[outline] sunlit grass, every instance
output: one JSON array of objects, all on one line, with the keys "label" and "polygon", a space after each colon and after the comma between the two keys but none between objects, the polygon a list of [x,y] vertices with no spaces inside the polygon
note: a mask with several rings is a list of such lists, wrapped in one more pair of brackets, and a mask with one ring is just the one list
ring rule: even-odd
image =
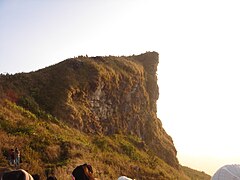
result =
[{"label": "sunlit grass", "polygon": [[[97,124],[94,131],[86,131],[87,127],[92,127],[94,123],[110,123],[108,122],[89,121],[94,119],[93,107],[97,105],[90,101],[91,95],[99,91],[104,91],[104,105],[119,106],[126,106],[131,102],[131,106],[122,108],[127,112],[125,116],[135,115],[130,117],[138,119],[154,117],[155,109],[154,103],[158,96],[158,88],[155,82],[156,63],[151,64],[144,58],[137,62],[135,56],[130,58],[122,57],[98,57],[94,58],[80,57],[62,62],[59,66],[52,66],[33,73],[31,77],[29,74],[20,74],[12,83],[8,83],[6,88],[14,89],[9,98],[1,99],[0,106],[0,137],[1,141],[0,152],[0,166],[8,166],[7,158],[9,149],[17,146],[21,150],[22,160],[21,167],[27,170],[31,173],[39,173],[43,179],[46,171],[54,172],[60,180],[67,180],[73,168],[82,163],[89,163],[93,166],[95,176],[100,179],[109,180],[116,179],[121,175],[127,175],[133,178],[146,180],[157,179],[189,179],[189,177],[196,177],[196,174],[190,173],[184,173],[181,169],[173,168],[157,155],[155,147],[146,145],[146,142],[134,133],[129,133],[124,129],[120,128],[113,133],[106,135],[105,132],[97,129],[99,126],[103,126],[106,124]],[[144,135],[145,139],[150,141],[154,139],[156,133],[160,133],[163,147],[168,150],[169,156],[174,156],[171,139],[163,133],[163,129],[156,129],[160,132],[150,132]],[[144,122],[144,127],[152,130],[157,126],[162,127],[158,124],[149,121]],[[118,119],[124,121],[125,119],[120,112],[113,108]],[[134,92],[133,96],[124,97]],[[199,177],[204,176],[201,173]]]}]

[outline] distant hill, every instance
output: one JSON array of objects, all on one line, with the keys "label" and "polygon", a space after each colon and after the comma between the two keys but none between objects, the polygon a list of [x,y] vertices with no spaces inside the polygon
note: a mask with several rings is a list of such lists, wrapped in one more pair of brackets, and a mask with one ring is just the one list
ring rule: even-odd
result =
[{"label": "distant hill", "polygon": [[0,166],[7,166],[6,158],[8,149],[17,145],[22,151],[23,162],[22,166],[32,172],[37,172],[44,176],[45,171],[50,170],[57,175],[59,179],[66,179],[77,164],[87,162],[93,165],[95,171],[95,176],[101,179],[115,179],[122,174],[139,179],[189,179],[189,174],[180,166],[176,156],[177,152],[171,138],[165,131],[156,115],[156,104],[159,94],[156,74],[158,62],[158,52],[148,52],[144,54],[127,57],[115,57],[111,56],[105,57],[87,57],[81,56],[69,59],[43,69],[34,72],[0,76],[0,134],[1,142]]}]

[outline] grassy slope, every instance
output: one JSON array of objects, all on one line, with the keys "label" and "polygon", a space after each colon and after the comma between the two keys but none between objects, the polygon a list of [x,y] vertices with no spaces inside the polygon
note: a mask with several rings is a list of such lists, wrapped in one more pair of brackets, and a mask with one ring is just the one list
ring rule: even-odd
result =
[{"label": "grassy slope", "polygon": [[[15,146],[19,147],[22,153],[22,158],[23,162],[21,166],[32,173],[39,173],[43,177],[46,171],[51,171],[61,180],[65,180],[70,179],[70,175],[75,166],[85,162],[92,164],[97,178],[106,180],[111,179],[117,179],[118,176],[125,175],[138,179],[194,179],[198,177],[203,180],[206,176],[200,172],[182,167],[178,170],[167,164],[156,155],[156,151],[148,146],[136,136],[124,135],[125,134],[130,134],[119,131],[115,131],[111,136],[105,136],[101,133],[86,134],[79,129],[75,129],[74,123],[80,122],[83,115],[87,116],[83,119],[91,120],[89,108],[91,100],[87,92],[94,92],[104,81],[106,97],[113,102],[116,101],[112,109],[116,108],[116,103],[120,105],[122,100],[126,100],[125,94],[129,94],[136,85],[143,91],[138,91],[138,98],[134,98],[131,102],[135,113],[131,112],[131,114],[141,114],[144,116],[150,103],[152,114],[156,113],[156,106],[155,102],[158,96],[158,89],[155,78],[155,65],[149,64],[149,59],[155,59],[144,55],[139,57],[132,57],[139,59],[141,63],[134,63],[122,57],[115,59],[114,57],[96,58],[94,60],[84,57],[78,57],[79,60],[73,59],[59,63],[57,66],[53,66],[31,73],[24,73],[0,78],[0,122],[0,137],[1,141],[0,152],[0,166],[4,167],[8,166],[7,159],[7,151]],[[161,129],[157,129],[151,133],[161,133],[161,143],[165,139],[165,148],[169,147],[169,152],[173,150],[173,145],[170,137]],[[148,70],[149,74],[145,74],[142,64]],[[92,127],[93,123],[91,121],[84,125]],[[122,122],[119,122],[114,125],[108,124],[108,129]],[[74,115],[78,115],[72,120],[70,117]],[[60,118],[53,117],[53,113]],[[171,155],[166,155],[167,160]],[[77,111],[68,110],[72,108]],[[120,115],[125,114],[119,111]],[[126,115],[129,119],[130,114]],[[17,102],[17,105],[11,102]],[[101,136],[93,134],[102,134]],[[159,142],[159,138],[155,141]],[[152,137],[147,138],[152,140]]]},{"label": "grassy slope", "polygon": [[[8,149],[18,145],[22,154],[22,167],[32,173],[39,173],[43,178],[46,170],[55,173],[59,180],[65,180],[70,179],[70,173],[76,165],[86,162],[92,164],[95,172],[95,176],[101,179],[107,180],[114,179],[121,175],[125,175],[139,179],[190,179],[185,174],[191,177],[192,173],[184,168],[185,175],[182,171],[178,171],[171,167],[155,156],[151,152],[138,138],[131,136],[126,136],[119,134],[108,137],[106,136],[89,136],[67,126],[51,116],[46,114],[45,118],[37,118],[36,115],[5,99],[0,105],[0,140],[1,138],[0,166],[4,167],[9,166],[6,159]],[[198,171],[195,171],[194,177]]]},{"label": "grassy slope", "polygon": [[210,176],[204,172],[201,172],[197,171],[185,166],[182,166],[182,169],[187,176],[191,177],[192,180],[210,180],[211,178],[211,176]]},{"label": "grassy slope", "polygon": [[[133,134],[141,137],[150,148],[162,159],[173,167],[178,168],[179,164],[176,157],[176,151],[171,138],[163,129],[160,121],[156,116],[156,102],[158,95],[158,90],[156,76],[156,71],[151,68],[156,66],[156,62],[148,68],[150,62],[155,58],[157,62],[157,55],[152,58],[141,55],[142,60],[137,61],[138,57],[131,58],[121,57],[102,57],[94,58],[80,57],[73,59],[69,59],[57,64],[32,73],[22,73],[10,76],[0,78],[0,85],[5,93],[5,97],[10,97],[13,101],[41,117],[45,116],[43,110],[52,115],[56,116],[60,121],[68,123],[69,126],[78,128],[81,132],[103,134],[113,134],[117,133],[128,134]],[[151,128],[151,132],[146,130]]]}]

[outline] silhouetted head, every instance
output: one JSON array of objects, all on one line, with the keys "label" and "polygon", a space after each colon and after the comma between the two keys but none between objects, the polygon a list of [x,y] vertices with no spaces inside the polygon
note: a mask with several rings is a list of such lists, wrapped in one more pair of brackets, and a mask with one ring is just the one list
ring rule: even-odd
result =
[{"label": "silhouetted head", "polygon": [[78,166],[73,170],[72,175],[74,176],[75,180],[90,180],[94,179],[93,176],[93,171],[92,166],[85,163],[85,164]]}]

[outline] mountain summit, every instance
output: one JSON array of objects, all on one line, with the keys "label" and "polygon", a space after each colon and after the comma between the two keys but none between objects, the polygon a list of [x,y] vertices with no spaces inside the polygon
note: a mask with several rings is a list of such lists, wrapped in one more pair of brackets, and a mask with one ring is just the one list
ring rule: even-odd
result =
[{"label": "mountain summit", "polygon": [[[80,56],[68,59],[59,63],[34,72],[0,76],[0,92],[1,104],[10,109],[16,107],[23,108],[24,114],[31,114],[25,119],[35,119],[34,122],[39,121],[46,122],[46,119],[51,121],[51,123],[62,124],[66,129],[70,128],[77,132],[84,133],[88,136],[111,137],[116,135],[123,136],[132,136],[141,140],[132,144],[137,147],[161,159],[169,166],[178,171],[180,166],[176,157],[176,151],[171,137],[167,134],[163,128],[160,120],[156,115],[156,102],[159,96],[159,90],[156,76],[159,57],[157,52],[147,52],[139,55],[117,57],[111,56],[103,57],[99,56],[95,57],[90,57]],[[6,131],[11,134],[12,132],[4,122],[11,118],[3,108],[0,112],[1,126]],[[66,144],[69,139],[64,141],[61,136],[61,146],[65,151],[60,151],[59,159],[61,159],[66,150]],[[131,153],[133,151],[125,148],[125,152]],[[33,150],[36,147],[29,144]],[[102,141],[100,141],[100,146],[103,146]],[[16,117],[15,121],[20,121]],[[113,150],[115,145],[111,145]],[[16,126],[11,125],[12,129]],[[29,130],[28,135],[32,133]],[[25,115],[17,115],[20,117]],[[42,161],[50,161],[46,159]]]}]

